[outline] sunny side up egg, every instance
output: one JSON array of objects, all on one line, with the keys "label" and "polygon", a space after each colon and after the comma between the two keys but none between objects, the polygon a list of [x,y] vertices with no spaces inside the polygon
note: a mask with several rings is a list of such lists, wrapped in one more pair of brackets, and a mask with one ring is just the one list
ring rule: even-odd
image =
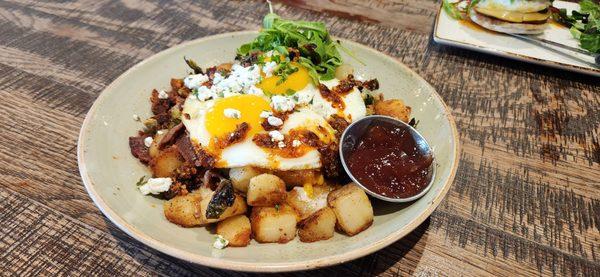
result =
[{"label": "sunny side up egg", "polygon": [[[321,167],[320,152],[315,148],[295,140],[291,143],[289,139],[282,148],[294,148],[295,155],[291,156],[284,151],[262,147],[256,144],[252,138],[257,134],[268,133],[261,124],[267,115],[272,114],[276,111],[288,111],[288,116],[275,134],[287,136],[293,133],[307,130],[316,134],[321,142],[327,144],[336,139],[334,130],[327,121],[330,116],[335,114],[351,122],[366,115],[366,108],[360,93],[356,88],[341,96],[342,107],[335,105],[322,95],[319,90],[312,82],[305,68],[301,68],[292,74],[283,82],[279,81],[279,76],[265,77],[264,69],[257,70],[257,65],[246,67],[234,65],[229,77],[217,76],[210,88],[202,85],[209,78],[205,76],[191,75],[183,80],[189,88],[197,91],[187,98],[184,104],[182,120],[188,130],[191,141],[199,145],[216,159],[215,168],[226,168],[251,166],[274,170],[291,170],[316,169]],[[248,124],[249,129],[242,140],[222,148],[216,141],[228,137],[242,123]],[[321,82],[330,89],[337,85],[340,80]],[[271,138],[278,141],[280,146],[287,141],[275,136]],[[296,91],[290,95],[290,90]],[[208,97],[202,93],[209,93]]]}]

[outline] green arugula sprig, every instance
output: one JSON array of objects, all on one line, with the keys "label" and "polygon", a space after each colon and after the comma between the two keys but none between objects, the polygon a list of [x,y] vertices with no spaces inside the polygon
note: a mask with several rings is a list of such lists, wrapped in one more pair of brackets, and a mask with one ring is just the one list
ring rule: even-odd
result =
[{"label": "green arugula sprig", "polygon": [[570,31],[574,38],[579,39],[581,48],[593,53],[600,53],[600,5],[597,4],[590,0],[584,0],[579,3],[580,7],[580,11],[572,11],[571,15],[568,15],[566,9],[552,9],[552,16],[554,20],[570,28]]},{"label": "green arugula sprig", "polygon": [[459,20],[464,19],[463,16],[463,14],[457,8],[455,3],[450,3],[449,0],[443,0],[442,2],[442,6],[444,10],[448,15],[454,19]]},{"label": "green arugula sprig", "polygon": [[332,39],[327,30],[325,24],[317,22],[286,20],[271,12],[264,17],[263,22],[263,27],[258,36],[252,41],[241,46],[237,51],[239,55],[244,56],[248,55],[253,52],[260,51],[264,52],[273,51],[283,55],[288,55],[288,47],[298,49],[300,53],[298,63],[307,68],[310,76],[314,83],[318,83],[319,80],[329,80],[334,78],[335,74],[335,69],[342,64],[342,59],[337,47],[345,51],[340,44]]}]

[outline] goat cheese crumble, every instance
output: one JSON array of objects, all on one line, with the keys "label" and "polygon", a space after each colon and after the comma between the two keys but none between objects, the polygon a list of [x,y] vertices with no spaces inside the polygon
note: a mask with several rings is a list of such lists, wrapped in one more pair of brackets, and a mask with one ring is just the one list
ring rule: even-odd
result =
[{"label": "goat cheese crumble", "polygon": [[151,137],[146,137],[144,140],[144,144],[146,147],[150,147],[153,142],[153,138]]},{"label": "goat cheese crumble", "polygon": [[198,100],[203,101],[213,98],[224,98],[244,94],[263,95],[263,91],[256,86],[262,79],[259,66],[253,65],[246,67],[244,67],[238,64],[234,64],[228,77],[224,77],[220,72],[215,72],[210,88],[201,84],[209,80],[208,76],[203,74],[191,75],[185,78],[184,82],[186,86],[194,91]]},{"label": "goat cheese crumble", "polygon": [[273,113],[269,111],[262,111],[259,116],[261,117],[259,118],[265,118],[265,119],[273,115]]},{"label": "goat cheese crumble", "polygon": [[171,178],[150,178],[145,184],[139,187],[140,192],[144,195],[153,194],[158,194],[162,192],[168,191],[172,183],[172,182]]},{"label": "goat cheese crumble", "polygon": [[162,90],[161,89],[158,93],[158,98],[161,99],[168,99],[169,97],[168,93],[166,91]]},{"label": "goat cheese crumble", "polygon": [[275,127],[283,125],[283,120],[277,117],[273,116],[269,116],[267,119],[267,121],[271,126],[275,126]]},{"label": "goat cheese crumble", "polygon": [[284,96],[276,95],[271,98],[271,107],[275,110],[281,112],[285,112],[294,110],[295,105],[294,101],[290,98]]},{"label": "goat cheese crumble", "polygon": [[266,78],[271,77],[273,76],[273,72],[276,68],[277,67],[277,63],[273,61],[271,61],[266,63],[265,63],[262,68],[262,70],[265,75]]},{"label": "goat cheese crumble", "polygon": [[230,108],[226,108],[225,110],[224,108],[224,116],[228,118],[233,118],[237,119],[241,118],[241,112],[238,110]]},{"label": "goat cheese crumble", "polygon": [[208,76],[203,74],[196,74],[194,75],[190,75],[184,78],[184,85],[188,88],[193,90],[198,88],[204,83],[209,80]]},{"label": "goat cheese crumble", "polygon": [[294,147],[298,147],[302,144],[301,141],[297,140],[293,140],[292,142],[292,146]]},{"label": "goat cheese crumble", "polygon": [[229,241],[222,236],[221,235],[217,235],[216,237],[215,235],[215,240],[213,244],[213,247],[217,249],[224,249],[229,243]]},{"label": "goat cheese crumble", "polygon": [[272,141],[282,141],[284,140],[284,136],[281,132],[274,130],[276,131],[271,131],[269,132],[269,136],[270,136]]}]

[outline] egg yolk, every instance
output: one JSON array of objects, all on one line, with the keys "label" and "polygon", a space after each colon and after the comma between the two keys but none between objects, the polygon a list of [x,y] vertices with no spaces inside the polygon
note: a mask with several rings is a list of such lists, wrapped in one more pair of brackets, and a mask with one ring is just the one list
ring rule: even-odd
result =
[{"label": "egg yolk", "polygon": [[310,77],[307,69],[295,62],[290,64],[299,70],[289,75],[285,81],[281,82],[282,77],[276,75],[266,78],[264,78],[262,82],[256,86],[262,89],[262,90],[271,94],[286,94],[290,91],[299,91],[305,88],[310,81]]},{"label": "egg yolk", "polygon": [[[214,106],[207,112],[205,119],[205,125],[208,132],[214,137],[222,137],[234,132],[237,126],[245,121],[250,127],[247,136],[251,136],[263,130],[260,115],[262,111],[272,111],[268,101],[261,96],[253,95],[240,95],[221,99],[215,102]],[[240,112],[240,117],[238,118],[229,117],[225,115],[225,109],[233,109]]]}]

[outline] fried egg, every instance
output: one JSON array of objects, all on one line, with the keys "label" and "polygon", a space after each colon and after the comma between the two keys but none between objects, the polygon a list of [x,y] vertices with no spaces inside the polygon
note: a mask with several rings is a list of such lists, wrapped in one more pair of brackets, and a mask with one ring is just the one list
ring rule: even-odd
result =
[{"label": "fried egg", "polygon": [[546,9],[550,6],[550,1],[546,0],[483,0],[478,3],[476,7],[478,8],[490,10],[507,11],[525,13],[539,12],[540,11]]},{"label": "fried egg", "polygon": [[[215,168],[226,168],[251,166],[275,170],[289,170],[316,169],[321,167],[320,154],[316,148],[303,144],[300,140],[292,139],[293,135],[303,131],[313,132],[323,144],[329,144],[336,140],[335,132],[326,120],[333,114],[343,117],[350,121],[366,116],[366,108],[360,93],[356,88],[341,97],[342,107],[336,106],[322,96],[317,87],[313,83],[306,69],[299,65],[297,70],[282,81],[280,76],[271,75],[266,64],[258,73],[254,65],[250,67],[233,66],[229,77],[219,76],[218,82],[211,87],[199,86],[197,82],[189,82],[197,87],[190,87],[194,92],[184,101],[182,121],[189,133],[190,139],[216,158]],[[218,144],[219,139],[228,138],[242,122],[248,124],[249,128],[244,137],[236,142],[223,147]],[[268,134],[278,146],[274,149],[259,146],[252,139],[257,134]],[[261,124],[267,119],[275,124],[281,124],[278,131],[266,131]],[[330,88],[335,87],[340,81],[335,79],[321,83]],[[272,120],[267,117],[278,113],[287,113],[287,117],[282,120],[278,118]],[[224,89],[220,82],[227,82],[228,86]],[[191,78],[203,80],[206,78],[196,76]],[[259,79],[256,74],[261,74]]]}]

